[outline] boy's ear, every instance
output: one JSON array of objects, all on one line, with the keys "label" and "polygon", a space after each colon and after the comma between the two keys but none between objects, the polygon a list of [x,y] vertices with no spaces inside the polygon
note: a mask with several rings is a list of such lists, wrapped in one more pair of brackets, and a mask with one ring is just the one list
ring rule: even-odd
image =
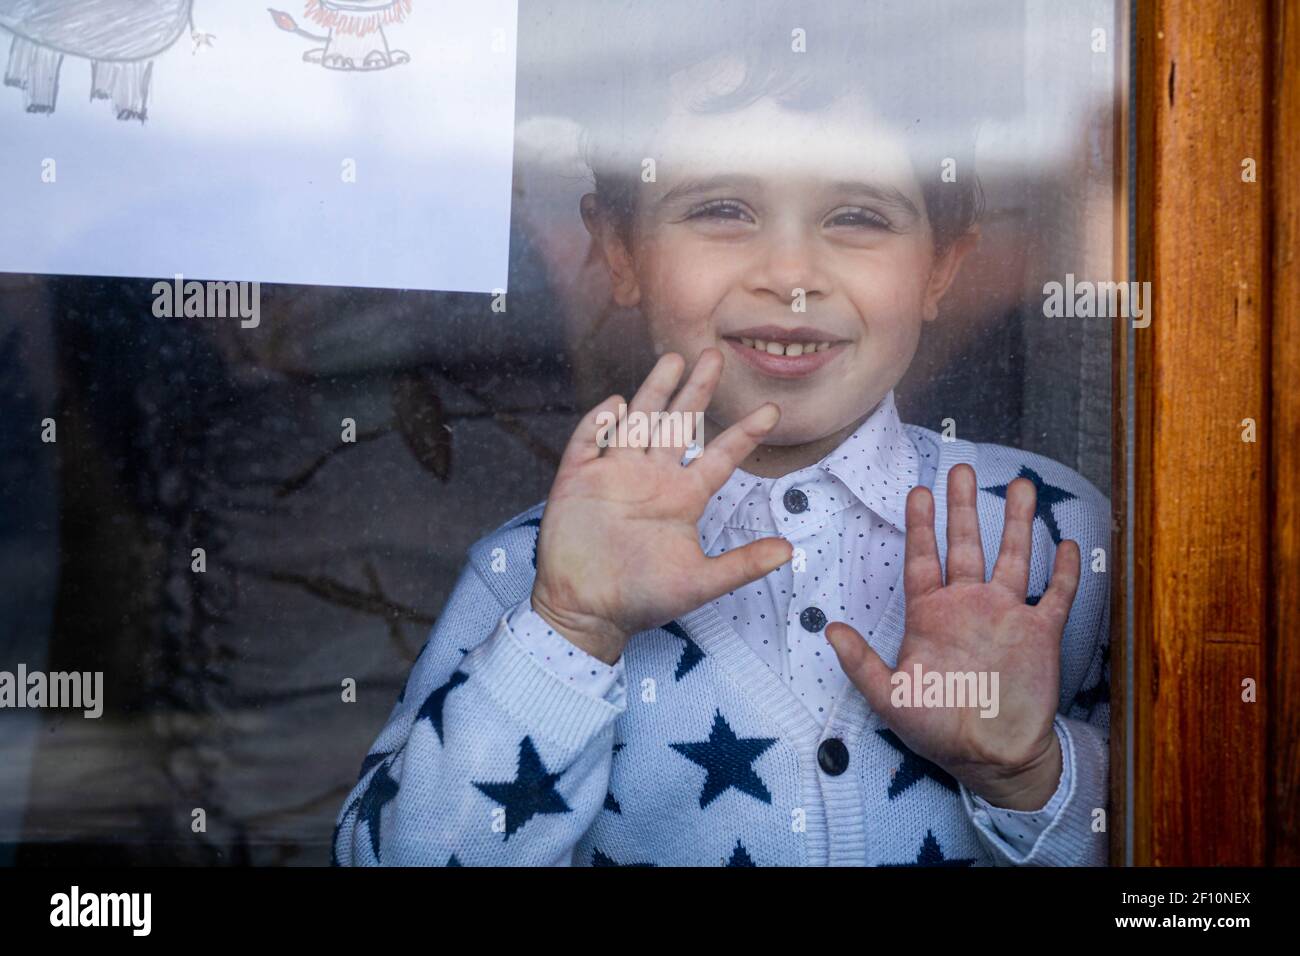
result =
[{"label": "boy's ear", "polygon": [[621,308],[635,308],[640,303],[640,291],[631,254],[616,228],[600,205],[594,192],[582,196],[580,206],[583,222],[603,257],[610,275],[614,300]]},{"label": "boy's ear", "polygon": [[939,303],[956,277],[964,258],[977,246],[980,236],[978,226],[973,228],[954,241],[934,265],[926,291],[923,306],[923,320],[930,321],[937,319]]}]

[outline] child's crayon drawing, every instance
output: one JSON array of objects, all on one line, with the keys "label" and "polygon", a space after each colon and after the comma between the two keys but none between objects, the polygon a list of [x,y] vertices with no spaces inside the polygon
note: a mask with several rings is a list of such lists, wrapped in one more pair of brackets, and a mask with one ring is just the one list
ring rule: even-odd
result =
[{"label": "child's crayon drawing", "polygon": [[328,32],[324,35],[313,33],[299,26],[289,13],[273,9],[269,10],[276,25],[283,30],[322,44],[305,52],[302,60],[330,69],[346,71],[368,71],[383,70],[409,62],[411,57],[406,51],[390,48],[384,27],[405,21],[411,10],[411,0],[306,0],[304,14],[306,18]]},{"label": "child's crayon drawing", "polygon": [[52,114],[56,110],[61,70],[65,56],[91,61],[90,98],[109,100],[119,120],[146,120],[154,59],[172,47],[188,28],[196,47],[211,44],[212,36],[194,30],[192,19],[193,0],[0,0],[0,28],[13,35],[3,83],[23,91],[27,113]]}]

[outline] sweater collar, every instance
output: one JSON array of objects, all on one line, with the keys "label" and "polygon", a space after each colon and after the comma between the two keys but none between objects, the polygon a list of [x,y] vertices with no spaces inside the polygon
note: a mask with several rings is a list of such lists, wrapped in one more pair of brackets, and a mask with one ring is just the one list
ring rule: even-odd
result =
[{"label": "sweater collar", "polygon": [[900,422],[892,390],[851,435],[818,463],[778,478],[761,478],[738,468],[711,500],[698,524],[702,548],[710,553],[724,527],[760,534],[798,538],[801,534],[820,528],[830,516],[851,506],[856,501],[899,530],[905,530],[905,503],[908,492],[917,484],[919,473],[916,448]]}]

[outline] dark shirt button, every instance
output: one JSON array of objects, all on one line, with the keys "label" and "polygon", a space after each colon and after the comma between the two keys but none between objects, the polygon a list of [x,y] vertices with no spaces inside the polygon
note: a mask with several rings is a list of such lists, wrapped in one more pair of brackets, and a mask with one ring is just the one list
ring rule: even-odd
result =
[{"label": "dark shirt button", "polygon": [[786,510],[793,514],[803,513],[808,507],[808,500],[806,495],[801,491],[792,487],[784,493],[783,502]]},{"label": "dark shirt button", "polygon": [[820,743],[817,753],[818,762],[821,769],[827,774],[833,776],[841,775],[847,768],[849,763],[849,752],[842,740],[838,738],[828,738]]},{"label": "dark shirt button", "polygon": [[810,632],[819,632],[826,626],[827,620],[826,615],[818,608],[813,606],[804,609],[801,613],[800,618],[800,622],[804,629]]}]

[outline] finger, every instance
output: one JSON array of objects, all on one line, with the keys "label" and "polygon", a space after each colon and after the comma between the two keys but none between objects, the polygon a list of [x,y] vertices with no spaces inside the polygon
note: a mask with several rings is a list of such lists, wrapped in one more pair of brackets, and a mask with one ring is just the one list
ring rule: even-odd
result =
[{"label": "finger", "polygon": [[1016,478],[1007,487],[1003,533],[998,557],[993,570],[992,581],[1006,587],[1023,599],[1027,593],[1032,542],[1032,531],[1036,510],[1036,488],[1032,482],[1024,478]]},{"label": "finger", "polygon": [[906,521],[904,575],[904,593],[907,603],[942,586],[943,580],[934,527],[934,499],[928,488],[918,486],[909,493],[906,504]]},{"label": "finger", "polygon": [[628,438],[629,450],[641,453],[650,445],[650,433],[649,422],[651,414],[663,410],[677,385],[684,370],[685,362],[677,353],[670,352],[663,355],[656,363],[628,405]]},{"label": "finger", "polygon": [[612,395],[595,407],[577,424],[561,457],[559,471],[579,465],[599,457],[602,449],[614,441],[618,417],[618,408],[625,402],[621,395]]},{"label": "finger", "polygon": [[1067,539],[1059,543],[1056,550],[1053,569],[1046,592],[1037,605],[1040,610],[1044,609],[1063,623],[1068,616],[1076,593],[1080,577],[1081,561],[1079,547],[1075,541]]},{"label": "finger", "polygon": [[699,571],[693,573],[692,580],[695,586],[695,605],[701,606],[727,593],[763,577],[790,560],[794,549],[784,538],[770,537],[758,540],[705,561]]},{"label": "finger", "polygon": [[[702,352],[686,381],[672,401],[666,426],[656,429],[650,454],[680,461],[690,443],[703,444],[702,430],[698,426],[698,419],[707,408],[720,377],[723,365],[721,353],[717,349],[709,348]],[[680,429],[675,423],[680,421]]]},{"label": "finger", "polygon": [[715,387],[723,369],[723,360],[721,352],[715,348],[708,348],[702,351],[687,382],[674,399],[671,405],[671,410],[696,411],[703,411],[707,409]]},{"label": "finger", "polygon": [[985,567],[976,507],[976,479],[974,469],[964,463],[950,469],[947,484],[947,584],[963,581],[983,582]]},{"label": "finger", "polygon": [[845,674],[868,702],[872,710],[883,717],[888,713],[890,703],[892,670],[853,627],[839,621],[826,626],[825,636],[835,652]]},{"label": "finger", "polygon": [[778,406],[768,402],[728,428],[706,445],[703,453],[691,464],[690,468],[705,484],[707,494],[713,494],[723,485],[738,466],[758,445],[779,421],[780,413]]}]

